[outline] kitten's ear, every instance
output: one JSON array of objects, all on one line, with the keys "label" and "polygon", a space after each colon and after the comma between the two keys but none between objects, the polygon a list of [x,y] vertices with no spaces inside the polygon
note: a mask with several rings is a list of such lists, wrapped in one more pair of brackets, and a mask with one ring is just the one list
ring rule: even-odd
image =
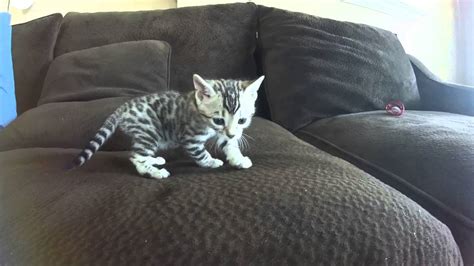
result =
[{"label": "kitten's ear", "polygon": [[264,78],[263,74],[262,76],[255,80],[250,82],[250,84],[244,89],[245,93],[249,93],[250,94],[255,98],[257,97],[258,93],[257,93],[260,86],[264,79]]},{"label": "kitten's ear", "polygon": [[197,74],[194,74],[193,76],[193,80],[194,86],[197,92],[197,95],[200,99],[201,100],[208,98],[209,98],[215,95],[215,91],[214,90],[209,83],[208,83],[202,78]]}]

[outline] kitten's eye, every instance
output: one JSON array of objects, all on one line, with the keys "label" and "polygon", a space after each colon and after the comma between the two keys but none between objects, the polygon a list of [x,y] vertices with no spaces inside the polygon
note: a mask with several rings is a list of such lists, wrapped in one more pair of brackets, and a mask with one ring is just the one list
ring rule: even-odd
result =
[{"label": "kitten's eye", "polygon": [[247,121],[246,118],[241,118],[238,120],[238,124],[243,124]]},{"label": "kitten's eye", "polygon": [[213,118],[213,122],[217,125],[224,125],[225,123],[224,119],[220,118]]}]

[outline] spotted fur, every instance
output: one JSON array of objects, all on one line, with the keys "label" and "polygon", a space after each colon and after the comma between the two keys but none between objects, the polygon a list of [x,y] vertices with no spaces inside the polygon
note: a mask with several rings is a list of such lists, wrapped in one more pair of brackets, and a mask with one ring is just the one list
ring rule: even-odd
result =
[{"label": "spotted fur", "polygon": [[254,81],[226,80],[205,80],[195,74],[193,78],[195,90],[186,94],[170,91],[137,97],[125,103],[109,116],[101,127],[74,161],[75,168],[81,166],[93,156],[118,128],[131,137],[132,143],[130,159],[140,175],[156,178],[167,178],[170,174],[163,166],[166,160],[158,154],[162,151],[182,146],[187,153],[199,166],[214,168],[222,166],[224,162],[211,156],[204,146],[211,137],[217,137],[217,145],[225,153],[227,161],[233,166],[239,168],[249,168],[252,164],[251,160],[240,152],[239,145],[244,129],[250,125],[250,121],[255,111],[255,103],[258,88],[263,80],[263,76]]}]

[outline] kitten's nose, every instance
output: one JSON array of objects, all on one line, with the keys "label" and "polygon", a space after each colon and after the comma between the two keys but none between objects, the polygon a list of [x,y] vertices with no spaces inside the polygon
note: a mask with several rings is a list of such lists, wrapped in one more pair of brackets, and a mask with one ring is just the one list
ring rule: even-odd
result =
[{"label": "kitten's nose", "polygon": [[227,135],[231,140],[234,136],[236,136],[228,133],[227,133]]}]

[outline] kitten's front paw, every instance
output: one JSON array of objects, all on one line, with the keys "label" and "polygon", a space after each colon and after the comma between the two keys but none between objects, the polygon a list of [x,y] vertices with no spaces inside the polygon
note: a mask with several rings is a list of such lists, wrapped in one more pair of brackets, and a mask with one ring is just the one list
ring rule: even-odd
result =
[{"label": "kitten's front paw", "polygon": [[143,176],[148,178],[161,179],[166,178],[170,176],[170,174],[165,168],[159,169],[156,165],[152,165],[143,163],[138,163],[135,165],[139,174]]},{"label": "kitten's front paw", "polygon": [[197,163],[200,167],[209,168],[217,168],[223,165],[223,161],[213,158],[211,158],[207,160],[203,162],[204,161],[197,162]]},{"label": "kitten's front paw", "polygon": [[163,157],[157,156],[155,157],[151,157],[148,159],[152,165],[155,165],[160,166],[165,164],[166,162],[166,161]]},{"label": "kitten's front paw", "polygon": [[251,167],[253,165],[252,162],[249,157],[245,156],[246,157],[242,157],[240,160],[232,159],[229,160],[229,164],[234,167],[241,169],[247,169]]},{"label": "kitten's front paw", "polygon": [[163,168],[162,169],[158,169],[154,168],[156,169],[146,174],[150,175],[148,176],[155,179],[161,179],[169,177],[170,175],[169,171]]},{"label": "kitten's front paw", "polygon": [[242,159],[240,167],[245,169],[249,168],[253,165],[252,162],[249,157],[245,156],[246,157],[242,157],[244,158]]},{"label": "kitten's front paw", "polygon": [[212,161],[210,162],[208,167],[213,168],[217,168],[222,166],[223,165],[223,161],[219,159],[212,159]]}]

